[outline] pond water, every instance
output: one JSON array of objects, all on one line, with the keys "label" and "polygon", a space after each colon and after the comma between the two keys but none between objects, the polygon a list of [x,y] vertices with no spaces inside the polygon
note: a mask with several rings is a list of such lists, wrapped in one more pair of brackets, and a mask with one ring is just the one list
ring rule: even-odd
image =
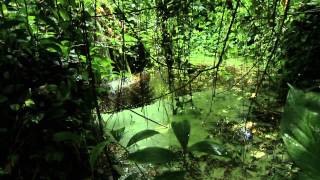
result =
[{"label": "pond water", "polygon": [[[232,83],[238,74],[234,72],[222,71],[228,79],[219,79],[216,96],[213,98],[212,83],[212,76],[211,72],[207,72],[203,73],[192,82],[191,85],[181,89],[177,92],[178,96],[174,98],[170,94],[154,101],[149,100],[158,97],[169,92],[166,80],[166,71],[160,68],[148,74],[143,73],[137,76],[140,81],[136,81],[134,77],[131,77],[131,83],[126,79],[122,82],[116,81],[112,82],[112,87],[117,87],[118,84],[123,86],[120,94],[115,94],[111,97],[111,103],[117,101],[108,107],[115,112],[103,114],[103,117],[109,130],[114,130],[126,127],[124,136],[120,142],[122,145],[126,145],[130,138],[136,133],[146,129],[153,129],[161,133],[138,143],[133,148],[133,149],[149,146],[157,146],[166,147],[178,145],[177,141],[170,126],[171,122],[175,121],[188,120],[191,125],[191,132],[189,144],[192,144],[210,137],[209,129],[215,127],[214,125],[220,122],[235,122],[239,123],[243,122],[247,109],[248,103],[248,98],[242,98],[248,96],[243,89],[236,87],[228,89],[226,83],[230,78]],[[181,83],[185,83],[191,78],[183,75],[175,80],[176,87],[180,87]],[[150,119],[162,125],[162,126],[148,120]],[[110,92],[117,92],[114,89]],[[127,88],[126,84],[131,84]],[[190,93],[190,88],[194,91]],[[123,105],[119,109],[119,104]]]},{"label": "pond water", "polygon": [[[283,179],[283,172],[290,172],[292,163],[287,155],[280,136],[279,131],[275,126],[271,124],[274,121],[272,116],[266,116],[267,121],[262,121],[258,118],[248,117],[248,108],[252,94],[252,82],[253,76],[242,77],[248,70],[241,70],[240,75],[237,69],[230,68],[229,72],[222,69],[223,79],[218,79],[218,83],[216,91],[216,96],[213,97],[211,73],[203,74],[194,80],[190,86],[180,92],[176,93],[178,98],[174,98],[170,95],[163,96],[162,98],[154,98],[168,93],[168,86],[164,80],[166,75],[160,71],[155,71],[145,83],[138,83],[140,86],[131,86],[122,94],[123,98],[119,100],[126,105],[119,109],[113,109],[113,113],[107,113],[103,114],[107,130],[116,130],[125,127],[124,135],[120,142],[125,147],[132,136],[141,131],[148,129],[156,130],[160,133],[147,139],[140,141],[134,145],[130,146],[128,150],[132,152],[147,147],[155,146],[168,148],[175,147],[180,147],[178,142],[170,126],[171,122],[185,120],[189,120],[191,127],[191,132],[189,140],[189,146],[197,142],[207,139],[211,141],[217,142],[227,149],[231,153],[229,158],[220,160],[207,158],[203,160],[204,167],[208,169],[207,179],[244,179],[240,177],[245,174],[253,178],[263,179],[271,176]],[[233,84],[241,79],[241,81],[237,86]],[[190,95],[188,88],[193,89]],[[280,168],[275,170],[275,166]],[[140,103],[145,101],[149,103]],[[157,99],[152,101],[149,99]]]},{"label": "pond water", "polygon": [[[106,122],[108,129],[119,129],[125,127],[125,133],[123,138],[120,142],[121,144],[126,145],[130,138],[136,133],[146,129],[152,129],[160,132],[161,133],[148,139],[142,141],[137,144],[135,148],[142,148],[148,146],[156,146],[167,147],[177,145],[179,145],[170,127],[170,123],[173,121],[188,120],[191,125],[190,145],[191,144],[210,137],[207,128],[214,123],[221,121],[235,121],[242,122],[242,114],[244,114],[246,109],[244,99],[238,94],[240,93],[232,90],[222,94],[218,94],[212,101],[212,90],[205,90],[200,92],[195,92],[192,97],[193,105],[187,104],[178,109],[177,115],[173,115],[172,111],[171,100],[168,98],[159,100],[151,104],[133,109],[129,110],[125,110],[111,114],[104,114],[103,117]],[[190,99],[189,95],[179,97],[180,101]],[[161,126],[146,119],[145,117],[153,120],[163,125]]]}]

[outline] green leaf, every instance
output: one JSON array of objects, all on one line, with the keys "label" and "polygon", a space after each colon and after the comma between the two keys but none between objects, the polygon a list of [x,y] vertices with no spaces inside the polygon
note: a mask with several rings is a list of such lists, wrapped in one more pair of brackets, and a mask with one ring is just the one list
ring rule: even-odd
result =
[{"label": "green leaf", "polygon": [[320,101],[320,94],[309,92],[310,93],[305,93],[292,87],[290,87],[285,108],[281,122],[280,128],[281,126],[282,137],[287,148],[288,152],[290,156],[295,162],[303,171],[304,177],[308,176],[312,179],[320,179],[320,167],[318,164],[320,161],[320,129],[320,111],[319,107]]},{"label": "green leaf", "polygon": [[6,102],[8,99],[6,96],[0,95],[0,103]]},{"label": "green leaf", "polygon": [[115,130],[112,130],[111,133],[113,137],[114,137],[116,141],[120,141],[122,138],[124,134],[125,128],[125,127]]},{"label": "green leaf", "polygon": [[94,167],[98,158],[103,151],[108,142],[109,141],[104,141],[100,143],[95,146],[92,150],[90,154],[89,161],[91,168],[94,169]]},{"label": "green leaf", "polygon": [[26,102],[25,103],[26,107],[30,107],[36,104],[34,102],[32,99],[28,99],[24,101]]},{"label": "green leaf", "polygon": [[5,4],[2,4],[2,10],[4,17],[6,17],[8,13],[8,12],[7,8]]},{"label": "green leaf", "polygon": [[132,136],[127,145],[127,147],[128,147],[142,140],[153,136],[157,134],[158,134],[160,133],[154,130],[146,129],[148,130],[144,130],[140,132],[139,132],[133,136]]},{"label": "green leaf", "polygon": [[29,24],[33,24],[35,21],[36,17],[34,16],[30,16],[30,15],[26,18],[28,18]]},{"label": "green leaf", "polygon": [[64,9],[60,9],[59,11],[60,15],[63,19],[65,21],[69,21],[70,19],[68,12]]},{"label": "green leaf", "polygon": [[57,142],[70,142],[78,144],[81,142],[81,138],[78,134],[68,131],[63,131],[61,132],[55,133],[53,136],[53,140]]},{"label": "green leaf", "polygon": [[179,180],[184,180],[185,178],[184,179],[186,172],[184,171],[167,171],[162,174],[158,176],[156,176],[154,180],[172,180],[170,179]]},{"label": "green leaf", "polygon": [[66,4],[65,0],[58,0],[57,3],[60,4],[65,5]]},{"label": "green leaf", "polygon": [[124,35],[125,41],[128,45],[134,45],[136,43],[137,39],[132,36],[131,36],[127,34]]},{"label": "green leaf", "polygon": [[[54,19],[54,17],[48,16],[50,17],[44,16],[39,16],[41,17],[37,17],[42,20],[44,20],[42,21],[48,25],[48,26],[53,28],[55,31],[59,31],[59,27]],[[47,33],[48,35],[48,32]]]},{"label": "green leaf", "polygon": [[162,164],[166,163],[176,160],[176,155],[171,151],[167,149],[156,147],[150,147],[143,149],[129,154],[128,159],[139,163],[143,163]]},{"label": "green leaf", "polygon": [[190,148],[189,146],[189,151],[196,151],[210,154],[217,155],[221,156],[226,154],[225,150],[219,145],[215,143],[208,141],[200,141],[200,142],[193,144]]},{"label": "green leaf", "polygon": [[40,39],[40,41],[39,46],[44,49],[45,49],[50,52],[57,52],[62,54],[62,48],[61,50],[60,45],[55,38],[51,37],[50,38],[46,38]]},{"label": "green leaf", "polygon": [[184,151],[185,150],[187,149],[190,133],[190,125],[189,121],[185,120],[184,121],[176,122],[172,122],[172,126],[174,133],[180,144]]}]

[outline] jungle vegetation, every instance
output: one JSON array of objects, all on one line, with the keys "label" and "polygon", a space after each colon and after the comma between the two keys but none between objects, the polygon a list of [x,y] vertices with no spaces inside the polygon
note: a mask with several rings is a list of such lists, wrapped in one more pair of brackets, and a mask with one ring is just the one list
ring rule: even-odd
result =
[{"label": "jungle vegetation", "polygon": [[158,180],[183,179],[320,179],[320,93],[320,0],[0,0],[0,179],[16,180],[35,179],[106,179],[110,180],[123,179],[154,179]]}]

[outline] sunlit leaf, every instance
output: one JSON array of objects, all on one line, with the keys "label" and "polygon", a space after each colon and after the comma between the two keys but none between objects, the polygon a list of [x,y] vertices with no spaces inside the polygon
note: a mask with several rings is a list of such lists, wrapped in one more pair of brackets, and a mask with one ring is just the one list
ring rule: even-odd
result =
[{"label": "sunlit leaf", "polygon": [[2,4],[2,12],[5,18],[6,15],[7,17],[8,12],[7,8],[5,4]]},{"label": "sunlit leaf", "polygon": [[24,101],[26,102],[25,103],[26,107],[30,107],[36,104],[34,102],[32,99],[28,99]]},{"label": "sunlit leaf", "polygon": [[252,156],[258,159],[261,158],[266,155],[266,153],[262,151],[254,150],[255,151],[251,151],[251,156]]},{"label": "sunlit leaf", "polygon": [[183,149],[184,150],[188,149],[187,148],[188,143],[190,134],[190,125],[189,121],[185,120],[184,121],[176,122],[172,122],[172,128],[176,137],[178,140],[180,144]]},{"label": "sunlit leaf", "polygon": [[137,39],[132,36],[131,36],[127,34],[124,35],[125,41],[127,43],[129,44],[127,45],[134,45],[136,43]]},{"label": "sunlit leaf", "polygon": [[93,169],[99,156],[100,156],[108,142],[109,141],[104,141],[100,143],[95,146],[92,150],[90,154],[89,161],[91,168]]},{"label": "sunlit leaf", "polygon": [[59,4],[63,4],[62,5],[66,4],[65,0],[57,0],[58,5]]},{"label": "sunlit leaf", "polygon": [[308,176],[312,179],[320,179],[320,166],[318,166],[318,162],[320,162],[320,129],[320,111],[319,107],[320,101],[320,94],[312,93],[305,93],[292,87],[291,88],[288,94],[286,107],[282,118],[281,125],[282,137],[287,148],[289,154],[296,163],[304,172],[304,176]]},{"label": "sunlit leaf", "polygon": [[184,177],[186,173],[185,171],[167,171],[158,176],[156,176],[154,180],[182,180],[186,179]]},{"label": "sunlit leaf", "polygon": [[199,142],[194,144],[187,150],[192,151],[196,151],[210,154],[222,156],[222,155],[226,155],[226,153],[224,149],[219,145],[215,143],[208,141],[201,141]]},{"label": "sunlit leaf", "polygon": [[129,154],[128,159],[134,161],[141,163],[164,164],[165,163],[166,163],[177,160],[176,159],[176,155],[171,151],[167,149],[156,147],[149,147],[144,149],[143,149]]},{"label": "sunlit leaf", "polygon": [[34,16],[29,16],[27,17],[30,24],[33,24],[35,21],[36,17]]},{"label": "sunlit leaf", "polygon": [[65,21],[71,20],[70,19],[68,12],[64,9],[61,9],[59,11],[60,15],[63,19]]},{"label": "sunlit leaf", "polygon": [[154,130],[146,129],[148,130],[144,130],[139,132],[133,136],[132,136],[127,145],[127,147],[128,147],[142,140],[153,136],[157,134],[158,134],[160,133]]}]

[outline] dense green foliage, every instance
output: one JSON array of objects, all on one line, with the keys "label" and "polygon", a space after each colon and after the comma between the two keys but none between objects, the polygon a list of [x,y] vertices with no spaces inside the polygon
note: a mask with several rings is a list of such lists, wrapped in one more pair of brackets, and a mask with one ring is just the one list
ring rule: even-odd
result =
[{"label": "dense green foliage", "polygon": [[0,6],[0,179],[118,179],[120,174],[125,179],[280,179],[286,178],[293,179],[299,174],[301,178],[318,179],[319,175],[317,166],[319,150],[319,95],[312,92],[305,93],[292,88],[289,92],[281,123],[282,108],[288,91],[288,83],[306,91],[319,91],[320,3],[316,0],[273,0],[269,1],[257,0],[97,0],[31,0],[2,0]]},{"label": "dense green foliage", "polygon": [[[284,35],[284,41],[283,46],[285,62],[282,72],[283,82],[282,86],[286,87],[288,82],[293,85],[302,89],[312,89],[315,91],[319,91],[319,82],[320,78],[319,71],[320,64],[319,59],[320,48],[319,44],[320,36],[320,17],[318,12],[320,7],[320,1],[312,1],[305,4],[301,4],[294,9],[293,13],[297,15],[293,17]],[[282,95],[284,97],[287,91],[286,90]]]},{"label": "dense green foliage", "polygon": [[100,132],[91,112],[95,104],[94,94],[89,81],[90,74],[87,70],[88,66],[88,51],[82,28],[87,25],[81,22],[87,12],[81,10],[81,4],[70,1],[48,1],[36,2],[18,1],[14,2],[1,2],[0,48],[1,56],[0,68],[1,72],[0,82],[1,90],[0,98],[1,128],[0,142],[1,155],[0,160],[1,176],[10,179],[68,179],[90,177],[92,171],[89,165],[89,159],[90,145],[96,145]]}]

